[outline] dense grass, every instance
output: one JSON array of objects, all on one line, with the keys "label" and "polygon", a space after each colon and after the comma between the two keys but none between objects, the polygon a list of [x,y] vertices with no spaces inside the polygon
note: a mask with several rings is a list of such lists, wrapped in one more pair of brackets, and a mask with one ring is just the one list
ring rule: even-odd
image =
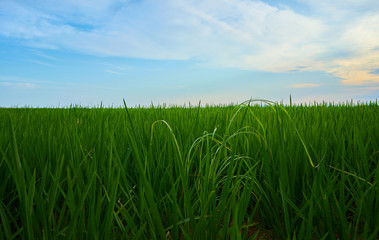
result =
[{"label": "dense grass", "polygon": [[252,106],[248,102],[239,106],[181,108],[177,107],[125,108],[95,108],[41,109],[25,108],[0,110],[0,239],[165,239],[251,239],[375,239],[379,237],[379,166],[379,108],[378,104],[348,105],[281,106],[277,105]]}]

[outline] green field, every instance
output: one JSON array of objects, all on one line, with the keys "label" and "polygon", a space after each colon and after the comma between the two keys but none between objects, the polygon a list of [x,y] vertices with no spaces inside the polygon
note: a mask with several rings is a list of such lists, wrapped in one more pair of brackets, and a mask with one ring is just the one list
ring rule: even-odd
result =
[{"label": "green field", "polygon": [[92,108],[72,107],[64,109],[38,109],[34,108],[0,109],[0,239],[223,239],[377,239],[379,235],[379,109],[378,103],[299,106],[286,106],[265,102],[248,102],[238,106],[189,107],[109,108]]}]

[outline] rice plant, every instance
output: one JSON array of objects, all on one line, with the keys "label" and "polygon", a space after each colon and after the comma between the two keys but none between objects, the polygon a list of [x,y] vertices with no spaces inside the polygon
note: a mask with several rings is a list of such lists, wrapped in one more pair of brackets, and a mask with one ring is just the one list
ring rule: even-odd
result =
[{"label": "rice plant", "polygon": [[0,109],[0,239],[233,239],[377,239],[379,235],[379,166],[379,107],[377,103],[349,104],[282,105],[263,100],[250,100],[236,106],[158,106],[130,108],[126,107],[114,108],[84,108],[77,106],[66,108],[26,108]]}]

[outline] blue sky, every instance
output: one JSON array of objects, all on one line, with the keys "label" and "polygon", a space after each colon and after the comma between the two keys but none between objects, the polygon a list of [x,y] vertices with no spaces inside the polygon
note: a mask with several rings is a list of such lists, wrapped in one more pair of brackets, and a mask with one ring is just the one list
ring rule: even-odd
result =
[{"label": "blue sky", "polygon": [[85,106],[93,106],[101,104],[119,106],[124,98],[130,106],[157,104],[196,104],[200,101],[204,104],[218,104],[239,103],[252,97],[287,102],[291,93],[294,102],[332,101],[337,102],[353,99],[357,101],[369,101],[379,98],[379,0],[294,0],[284,1],[268,0],[264,1],[244,0],[141,0],[65,0],[59,1],[45,0],[22,1],[18,0],[0,0],[0,107],[20,106],[51,107],[79,104]]}]

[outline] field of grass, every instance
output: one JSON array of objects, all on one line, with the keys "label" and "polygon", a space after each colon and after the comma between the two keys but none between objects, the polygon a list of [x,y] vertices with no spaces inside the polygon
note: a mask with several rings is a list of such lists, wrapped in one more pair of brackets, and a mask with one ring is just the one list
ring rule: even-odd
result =
[{"label": "field of grass", "polygon": [[377,103],[350,105],[281,106],[267,102],[262,106],[247,102],[239,106],[201,107],[99,108],[36,109],[32,108],[0,109],[0,239],[230,239],[377,239],[379,234],[379,107]]}]

